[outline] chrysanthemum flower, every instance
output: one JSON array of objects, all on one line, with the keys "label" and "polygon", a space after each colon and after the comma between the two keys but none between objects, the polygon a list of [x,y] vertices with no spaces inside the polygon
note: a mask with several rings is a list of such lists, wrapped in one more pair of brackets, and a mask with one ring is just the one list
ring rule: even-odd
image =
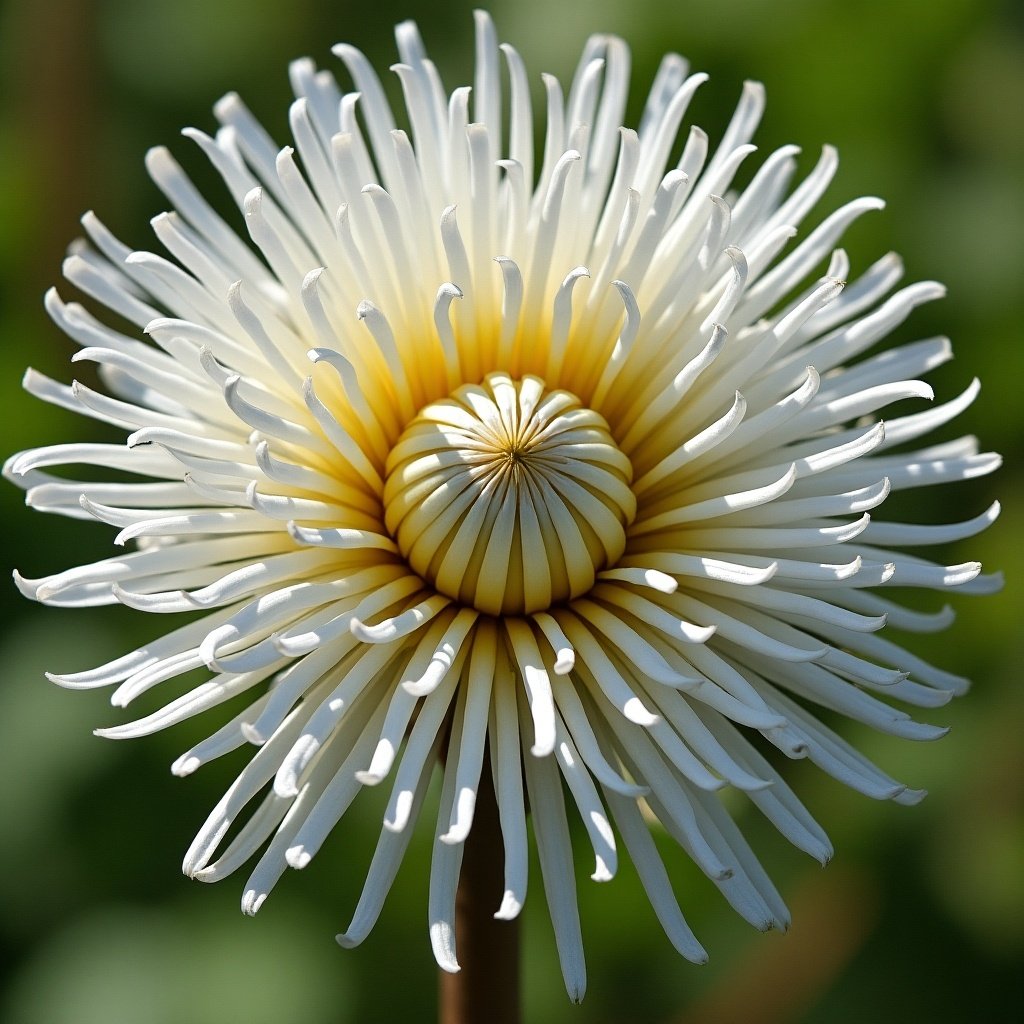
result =
[{"label": "chrysanthemum flower", "polygon": [[[737,788],[798,848],[824,862],[832,851],[826,835],[779,775],[765,748],[805,759],[864,795],[913,804],[923,795],[888,776],[816,717],[822,707],[902,738],[933,739],[945,730],[915,721],[898,705],[937,708],[968,685],[885,638],[883,625],[928,633],[952,622],[950,608],[924,613],[886,595],[895,586],[982,593],[998,585],[975,562],[944,567],[900,549],[959,540],[988,526],[998,507],[955,525],[913,525],[874,517],[890,492],[976,477],[999,465],[969,437],[921,448],[917,439],[965,409],[978,383],[949,403],[879,421],[885,406],[933,397],[922,376],[951,356],[943,337],[867,354],[918,305],[943,295],[935,282],[895,289],[902,265],[888,254],[847,284],[848,258],[836,245],[847,225],[882,203],[859,198],[804,232],[797,231],[837,168],[831,148],[795,187],[795,146],[773,152],[741,189],[734,185],[765,103],[761,85],[749,83],[718,146],[690,127],[676,167],[668,164],[701,76],[674,54],[663,59],[638,129],[621,128],[629,78],[629,51],[616,37],[591,38],[568,92],[547,76],[543,147],[537,152],[525,65],[478,14],[474,86],[446,93],[412,23],[397,27],[402,129],[368,60],[347,44],[335,48],[355,84],[350,93],[306,59],[292,64],[291,145],[279,148],[235,94],[216,105],[217,135],[188,129],[245,216],[246,240],[204,200],[166,149],[151,150],[146,167],[174,209],[152,221],[169,258],[122,245],[92,213],[64,269],[68,281],[147,336],[112,328],[51,291],[46,309],[81,348],[72,361],[96,363],[107,393],[27,373],[33,395],[127,430],[127,444],[69,443],[20,453],[6,467],[36,509],[113,524],[124,554],[17,585],[33,599],[64,607],[120,603],[157,615],[193,614],[108,665],[52,678],[68,688],[111,686],[118,708],[158,686],[173,691],[160,712],[97,732],[110,738],[142,737],[245,694],[247,707],[174,762],[181,777],[238,748],[252,756],[185,854],[185,872],[211,882],[259,857],[244,888],[243,910],[255,913],[288,867],[304,868],[365,786],[388,785],[391,795],[362,896],[340,943],[354,946],[372,929],[407,846],[433,772],[443,765],[429,892],[430,941],[441,968],[458,970],[453,923],[456,888],[485,758],[489,756],[504,842],[505,893],[496,916],[514,918],[526,897],[528,806],[566,985],[578,999],[586,982],[566,802],[590,834],[598,882],[614,875],[620,843],[632,859],[671,942],[693,962],[707,955],[683,919],[649,830],[654,818],[755,927],[786,926],[785,905],[717,794]],[[45,472],[69,464],[117,470],[116,483],[78,482]],[[208,680],[173,696],[175,679],[201,668]]]}]

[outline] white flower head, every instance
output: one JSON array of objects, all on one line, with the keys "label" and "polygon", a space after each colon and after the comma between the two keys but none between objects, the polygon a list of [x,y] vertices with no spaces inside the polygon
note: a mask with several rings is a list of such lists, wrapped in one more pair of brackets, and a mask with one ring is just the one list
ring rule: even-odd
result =
[{"label": "white flower head", "polygon": [[[248,707],[174,762],[178,776],[239,748],[252,755],[185,855],[187,874],[217,880],[259,856],[244,889],[243,910],[254,914],[287,868],[304,868],[365,786],[388,785],[391,795],[362,896],[340,943],[354,946],[372,929],[407,846],[434,768],[445,765],[429,884],[430,937],[439,966],[457,971],[453,912],[463,844],[471,830],[484,759],[489,758],[503,833],[505,892],[496,916],[514,918],[526,897],[528,805],[566,986],[578,1000],[586,984],[565,801],[579,814],[593,844],[595,881],[613,877],[620,846],[631,856],[668,937],[687,960],[707,958],[679,910],[644,815],[653,816],[755,927],[785,927],[787,909],[717,794],[738,788],[798,849],[826,862],[830,841],[763,753],[771,746],[872,797],[914,804],[922,794],[889,777],[816,717],[819,706],[900,737],[929,740],[945,730],[915,721],[902,707],[937,708],[968,685],[887,639],[883,626],[930,633],[950,624],[952,610],[914,611],[885,594],[893,586],[985,593],[999,586],[976,562],[943,567],[902,549],[966,539],[994,520],[998,506],[953,526],[893,523],[877,512],[891,491],[974,478],[999,465],[969,437],[921,448],[917,439],[961,413],[978,392],[885,421],[878,415],[893,402],[933,398],[921,376],[951,357],[945,338],[871,351],[941,286],[928,282],[895,290],[903,268],[892,254],[850,277],[841,233],[879,200],[856,199],[808,230],[800,227],[837,168],[832,149],[795,185],[795,146],[773,152],[741,190],[733,187],[765,104],[762,86],[749,82],[719,144],[689,127],[677,167],[668,162],[702,76],[674,54],[663,59],[637,130],[622,127],[629,75],[628,49],[617,37],[591,37],[569,90],[545,76],[544,144],[538,153],[525,65],[478,12],[474,85],[447,93],[411,22],[397,26],[403,130],[368,60],[348,44],[336,47],[354,92],[305,59],[292,64],[291,144],[279,149],[235,94],[216,105],[217,135],[186,130],[224,180],[245,220],[246,240],[209,205],[165,148],[148,153],[147,169],[174,209],[152,221],[166,256],[128,249],[90,213],[82,220],[90,241],[67,258],[66,278],[147,336],[115,329],[51,291],[46,309],[98,369],[107,393],[28,372],[24,385],[38,397],[126,430],[126,444],[68,443],[23,452],[5,468],[36,509],[115,525],[122,554],[18,585],[27,596],[63,608],[120,603],[155,614],[202,612],[104,666],[52,677],[67,688],[111,686],[118,707],[159,686],[171,695],[158,713],[97,732],[111,738],[146,736],[246,693]],[[46,471],[72,464],[107,468],[136,482],[82,483]],[[175,679],[205,666],[207,681],[178,696]]]}]

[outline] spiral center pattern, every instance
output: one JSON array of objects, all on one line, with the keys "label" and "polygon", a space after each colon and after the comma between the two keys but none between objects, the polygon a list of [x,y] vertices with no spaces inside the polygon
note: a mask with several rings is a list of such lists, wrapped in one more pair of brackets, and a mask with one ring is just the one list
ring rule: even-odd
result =
[{"label": "spiral center pattern", "polygon": [[605,420],[567,390],[548,390],[541,379],[528,375],[516,381],[505,373],[492,373],[479,385],[464,385],[444,399],[426,406],[409,425],[388,457],[384,497],[386,525],[410,567],[442,593],[487,614],[523,614],[539,611],[587,592],[601,569],[614,565],[625,549],[626,529],[636,514],[631,463],[615,444]]}]

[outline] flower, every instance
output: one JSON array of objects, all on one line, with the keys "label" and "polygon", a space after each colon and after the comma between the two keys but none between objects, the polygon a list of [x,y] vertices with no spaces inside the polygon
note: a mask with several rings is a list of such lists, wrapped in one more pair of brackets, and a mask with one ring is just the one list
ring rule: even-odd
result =
[{"label": "flower", "polygon": [[[836,245],[847,225],[881,202],[856,199],[786,247],[836,171],[831,148],[795,188],[795,146],[772,153],[745,187],[730,192],[765,104],[762,87],[751,82],[714,153],[704,132],[690,128],[677,166],[665,170],[691,99],[704,78],[674,54],[663,59],[637,131],[621,127],[630,69],[623,42],[601,35],[588,41],[567,98],[548,76],[544,149],[535,155],[528,79],[520,56],[477,14],[475,84],[447,95],[412,23],[398,25],[399,75],[411,132],[398,129],[376,73],[352,46],[336,47],[358,90],[347,93],[306,59],[292,64],[294,147],[278,148],[235,94],[217,104],[217,136],[189,129],[243,212],[251,246],[208,204],[165,148],[148,153],[147,168],[175,210],[152,221],[170,259],[122,245],[92,213],[64,271],[74,285],[148,335],[148,341],[113,328],[50,291],[46,309],[97,367],[108,393],[27,373],[31,393],[128,431],[127,444],[64,443],[15,455],[5,470],[38,509],[115,525],[124,554],[17,585],[32,599],[67,607],[120,603],[154,614],[194,613],[190,620],[102,667],[51,677],[71,689],[114,685],[116,707],[203,667],[210,677],[144,719],[96,731],[107,738],[143,737],[246,693],[249,706],[174,762],[178,776],[241,747],[253,754],[186,852],[184,871],[207,882],[227,876],[262,851],[244,890],[243,910],[254,914],[287,867],[304,868],[363,788],[393,779],[381,836],[343,946],[359,943],[373,926],[407,846],[431,775],[445,753],[429,898],[431,944],[440,967],[455,971],[454,897],[485,758],[489,757],[503,834],[506,890],[497,917],[517,915],[527,889],[527,800],[567,990],[581,999],[586,983],[564,796],[569,795],[593,843],[596,881],[614,875],[619,841],[632,858],[668,937],[688,960],[707,958],[681,914],[644,816],[655,817],[746,920],[761,928],[787,925],[787,909],[716,792],[737,788],[797,847],[826,862],[829,841],[763,751],[805,759],[867,796],[914,804],[923,794],[891,779],[814,715],[819,706],[911,740],[942,735],[889,702],[938,708],[967,685],[878,634],[886,622],[910,632],[945,628],[953,611],[919,612],[884,594],[891,586],[987,593],[999,585],[974,562],[946,567],[898,550],[968,538],[994,520],[999,506],[957,525],[914,525],[871,518],[891,491],[976,477],[999,465],[970,438],[915,449],[917,439],[966,408],[979,386],[944,405],[879,422],[877,412],[896,402],[933,397],[919,377],[951,357],[943,338],[865,354],[942,287],[928,282],[893,291],[903,269],[887,255],[845,287],[849,259]],[[112,483],[70,481],[45,470],[75,464],[117,471]]]}]

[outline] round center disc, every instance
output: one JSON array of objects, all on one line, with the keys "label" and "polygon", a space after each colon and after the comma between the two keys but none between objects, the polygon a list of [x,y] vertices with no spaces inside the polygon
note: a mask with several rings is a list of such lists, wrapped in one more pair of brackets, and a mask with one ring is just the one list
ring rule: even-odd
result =
[{"label": "round center disc", "polygon": [[440,592],[489,615],[531,613],[585,593],[592,586],[597,572],[614,564],[624,551],[627,527],[636,514],[630,461],[616,446],[604,419],[567,390],[547,390],[543,381],[530,375],[516,381],[504,373],[492,373],[479,385],[464,385],[447,398],[426,406],[405,430],[387,460],[384,499],[386,525],[411,567]]}]

